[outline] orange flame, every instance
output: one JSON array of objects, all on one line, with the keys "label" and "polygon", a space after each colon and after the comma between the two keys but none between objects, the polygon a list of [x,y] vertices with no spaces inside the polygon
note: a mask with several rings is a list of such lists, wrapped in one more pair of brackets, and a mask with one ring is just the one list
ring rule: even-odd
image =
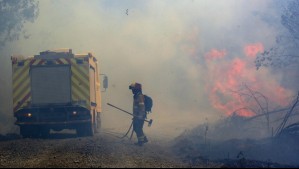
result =
[{"label": "orange flame", "polygon": [[256,43],[254,44],[249,44],[244,47],[244,53],[246,57],[241,57],[229,59],[229,57],[226,59],[220,59],[227,55],[226,50],[221,50],[213,49],[205,54],[205,57],[208,69],[208,74],[209,74],[206,88],[209,93],[209,97],[213,107],[228,115],[236,114],[247,117],[255,115],[255,113],[249,108],[256,106],[256,102],[252,101],[245,102],[241,100],[240,95],[235,94],[231,91],[237,91],[244,83],[249,85],[250,88],[255,91],[259,91],[265,95],[269,100],[269,102],[274,104],[283,106],[287,104],[286,98],[290,96],[291,92],[280,85],[276,79],[271,75],[269,71],[263,71],[256,72],[253,63],[256,56],[259,52],[263,52],[264,48],[262,43]]},{"label": "orange flame", "polygon": [[215,49],[213,49],[205,55],[205,58],[208,60],[216,59],[223,58],[226,54],[227,53],[226,50],[222,50],[222,51]]},{"label": "orange flame", "polygon": [[261,53],[264,52],[264,47],[262,43],[256,43],[254,44],[249,44],[244,47],[244,52],[246,55],[246,56],[255,58],[258,53],[261,52]]}]

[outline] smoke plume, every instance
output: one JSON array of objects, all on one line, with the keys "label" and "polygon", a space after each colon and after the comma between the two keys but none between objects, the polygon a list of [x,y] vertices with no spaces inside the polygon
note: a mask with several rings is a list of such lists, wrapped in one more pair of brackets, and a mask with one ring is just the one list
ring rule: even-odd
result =
[{"label": "smoke plume", "polygon": [[[224,116],[230,115],[237,109],[251,105],[242,105],[238,96],[234,95],[231,91],[238,91],[244,83],[254,90],[262,92],[275,105],[284,105],[288,98],[294,92],[281,85],[282,74],[273,72],[269,69],[255,71],[254,58],[267,47],[274,43],[277,30],[262,19],[256,13],[267,13],[279,16],[275,8],[271,8],[273,1],[267,0],[263,1],[255,0],[249,2],[244,0],[212,1],[208,0],[196,1],[124,1],[106,0],[102,1],[56,0],[54,1],[39,1],[39,15],[34,23],[27,23],[24,28],[31,37],[6,44],[0,51],[1,63],[0,70],[0,77],[7,85],[1,85],[1,114],[7,114],[3,117],[12,119],[11,82],[11,71],[10,56],[14,54],[21,54],[25,56],[31,56],[45,50],[63,48],[72,48],[74,53],[80,53],[91,52],[98,58],[101,72],[109,76],[109,88],[103,95],[102,105],[103,103],[102,121],[104,129],[122,132],[130,125],[131,117],[105,105],[108,102],[130,111],[132,110],[132,94],[128,87],[132,82],[138,82],[142,84],[144,93],[150,95],[154,101],[153,113],[148,117],[155,119],[152,128],[146,128],[145,132],[153,135],[171,137],[206,121],[214,121]],[[251,116],[255,113],[244,109],[236,113],[245,116]],[[0,126],[13,126],[12,122],[8,124],[1,123]]]}]

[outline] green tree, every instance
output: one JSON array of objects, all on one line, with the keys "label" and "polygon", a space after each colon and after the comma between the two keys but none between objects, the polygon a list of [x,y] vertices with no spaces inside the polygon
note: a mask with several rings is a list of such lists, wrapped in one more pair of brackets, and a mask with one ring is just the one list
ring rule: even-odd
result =
[{"label": "green tree", "polygon": [[276,45],[260,54],[255,61],[258,70],[261,66],[281,67],[285,67],[291,64],[299,64],[299,0],[289,0],[287,1],[277,1],[278,5],[286,7],[282,11],[281,20],[281,24],[285,27],[287,31],[280,35],[276,39]]},{"label": "green tree", "polygon": [[0,47],[2,47],[8,42],[9,42],[20,39],[20,35],[24,35],[24,39],[29,37],[25,34],[24,28],[24,24],[27,22],[34,22],[34,21],[38,16],[39,10],[38,6],[38,2],[37,2],[33,0],[0,0]]}]

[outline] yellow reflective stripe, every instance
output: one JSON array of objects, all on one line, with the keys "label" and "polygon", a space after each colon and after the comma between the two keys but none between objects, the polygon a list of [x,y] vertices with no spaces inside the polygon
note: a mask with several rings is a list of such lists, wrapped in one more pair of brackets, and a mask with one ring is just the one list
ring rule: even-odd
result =
[{"label": "yellow reflective stripe", "polygon": [[23,99],[24,101],[24,99],[28,94],[29,96],[27,100],[32,97],[31,96],[31,95],[29,90],[28,90],[25,92],[21,95],[20,94],[20,98],[19,96],[15,101],[14,99],[14,105],[13,103],[14,107],[18,105]]},{"label": "yellow reflective stripe", "polygon": [[30,81],[28,77],[22,84],[22,86],[18,88],[15,88],[13,94],[13,99],[16,100],[20,98],[21,98],[21,97],[25,92],[28,93],[30,92]]},{"label": "yellow reflective stripe", "polygon": [[74,92],[78,95],[82,97],[79,98],[85,98],[83,99],[89,100],[88,97],[89,99],[89,94],[85,91],[87,90],[83,90],[78,84],[74,78],[73,84],[72,82],[73,86],[73,89],[72,87],[73,91]]},{"label": "yellow reflective stripe", "polygon": [[[13,102],[14,108],[18,108],[22,107],[25,103],[25,101],[30,100],[31,96],[30,95],[30,81],[29,72],[30,64],[32,60],[28,60],[24,61],[24,66],[22,66],[14,65],[13,70],[13,82],[12,86],[13,90]],[[21,103],[21,105],[17,104],[20,103]]]},{"label": "yellow reflective stripe", "polygon": [[84,80],[82,76],[77,72],[76,71],[75,69],[72,69],[72,78],[74,78],[77,82],[77,83],[82,85],[84,88],[85,89],[89,90],[89,81]]},{"label": "yellow reflective stripe", "polygon": [[28,100],[31,100],[31,95],[32,94],[28,93],[23,97],[21,97],[23,98],[16,102],[15,103],[13,107],[13,111],[15,112],[24,106]]},{"label": "yellow reflective stripe", "polygon": [[46,62],[46,60],[42,59],[36,59],[36,60],[32,65],[36,66],[37,65],[44,65]]},{"label": "yellow reflective stripe", "polygon": [[65,65],[70,63],[64,58],[60,58],[55,60],[56,62],[56,64]]},{"label": "yellow reflective stripe", "polygon": [[22,84],[23,83],[25,82],[23,81],[29,80],[29,66],[28,68],[24,68],[22,74],[21,72],[22,76],[21,75],[18,79],[14,79],[13,84],[13,89],[19,88]]},{"label": "yellow reflective stripe", "polygon": [[83,70],[80,65],[79,67],[76,63],[72,63],[72,68],[71,66],[72,74],[76,79],[77,79],[83,84],[87,87],[89,88],[89,73],[88,69],[86,70],[85,68],[85,71],[83,67]]},{"label": "yellow reflective stripe", "polygon": [[63,58],[59,60],[64,64],[69,64],[69,63],[66,59]]},{"label": "yellow reflective stripe", "polygon": [[75,101],[84,100],[79,98],[81,98],[81,97],[77,90],[76,90],[72,88],[72,100]]},{"label": "yellow reflective stripe", "polygon": [[144,141],[145,140],[145,136],[140,136],[139,138],[138,136],[138,141]]},{"label": "yellow reflective stripe", "polygon": [[20,76],[24,74],[24,70],[27,69],[29,69],[30,64],[29,66],[30,61],[25,61],[24,64],[24,66],[18,66],[17,63],[14,67],[13,77],[13,81],[15,81],[20,78]]},{"label": "yellow reflective stripe", "polygon": [[83,79],[84,80],[89,81],[89,70],[88,65],[82,64],[83,65],[79,65],[77,64],[75,59],[73,59],[71,60],[72,66],[72,70],[76,71],[77,76],[78,75],[81,75]]},{"label": "yellow reflective stripe", "polygon": [[[80,100],[85,100],[88,104],[87,103],[87,108],[90,108],[90,92],[89,87],[90,89],[89,80],[89,69],[88,64],[82,64],[78,65],[76,61],[76,59],[70,59],[72,75],[72,99],[75,100],[79,101]],[[63,62],[67,62],[69,64],[68,60],[64,60]]]},{"label": "yellow reflective stripe", "polygon": [[81,100],[86,101],[87,104],[89,101],[88,99],[78,92],[79,91],[74,90],[73,95],[72,97],[73,101],[83,101]]}]

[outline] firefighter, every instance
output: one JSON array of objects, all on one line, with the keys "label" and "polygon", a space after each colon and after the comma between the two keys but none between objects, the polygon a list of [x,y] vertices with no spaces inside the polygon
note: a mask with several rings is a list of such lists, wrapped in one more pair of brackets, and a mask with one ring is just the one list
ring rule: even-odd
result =
[{"label": "firefighter", "polygon": [[138,83],[132,83],[129,87],[130,91],[131,89],[133,94],[134,94],[133,99],[133,116],[134,114],[133,121],[133,129],[137,135],[138,141],[135,145],[142,146],[143,146],[143,144],[148,142],[148,140],[143,131],[144,120],[146,119],[146,114],[144,100],[144,96],[142,93],[142,85]]}]

